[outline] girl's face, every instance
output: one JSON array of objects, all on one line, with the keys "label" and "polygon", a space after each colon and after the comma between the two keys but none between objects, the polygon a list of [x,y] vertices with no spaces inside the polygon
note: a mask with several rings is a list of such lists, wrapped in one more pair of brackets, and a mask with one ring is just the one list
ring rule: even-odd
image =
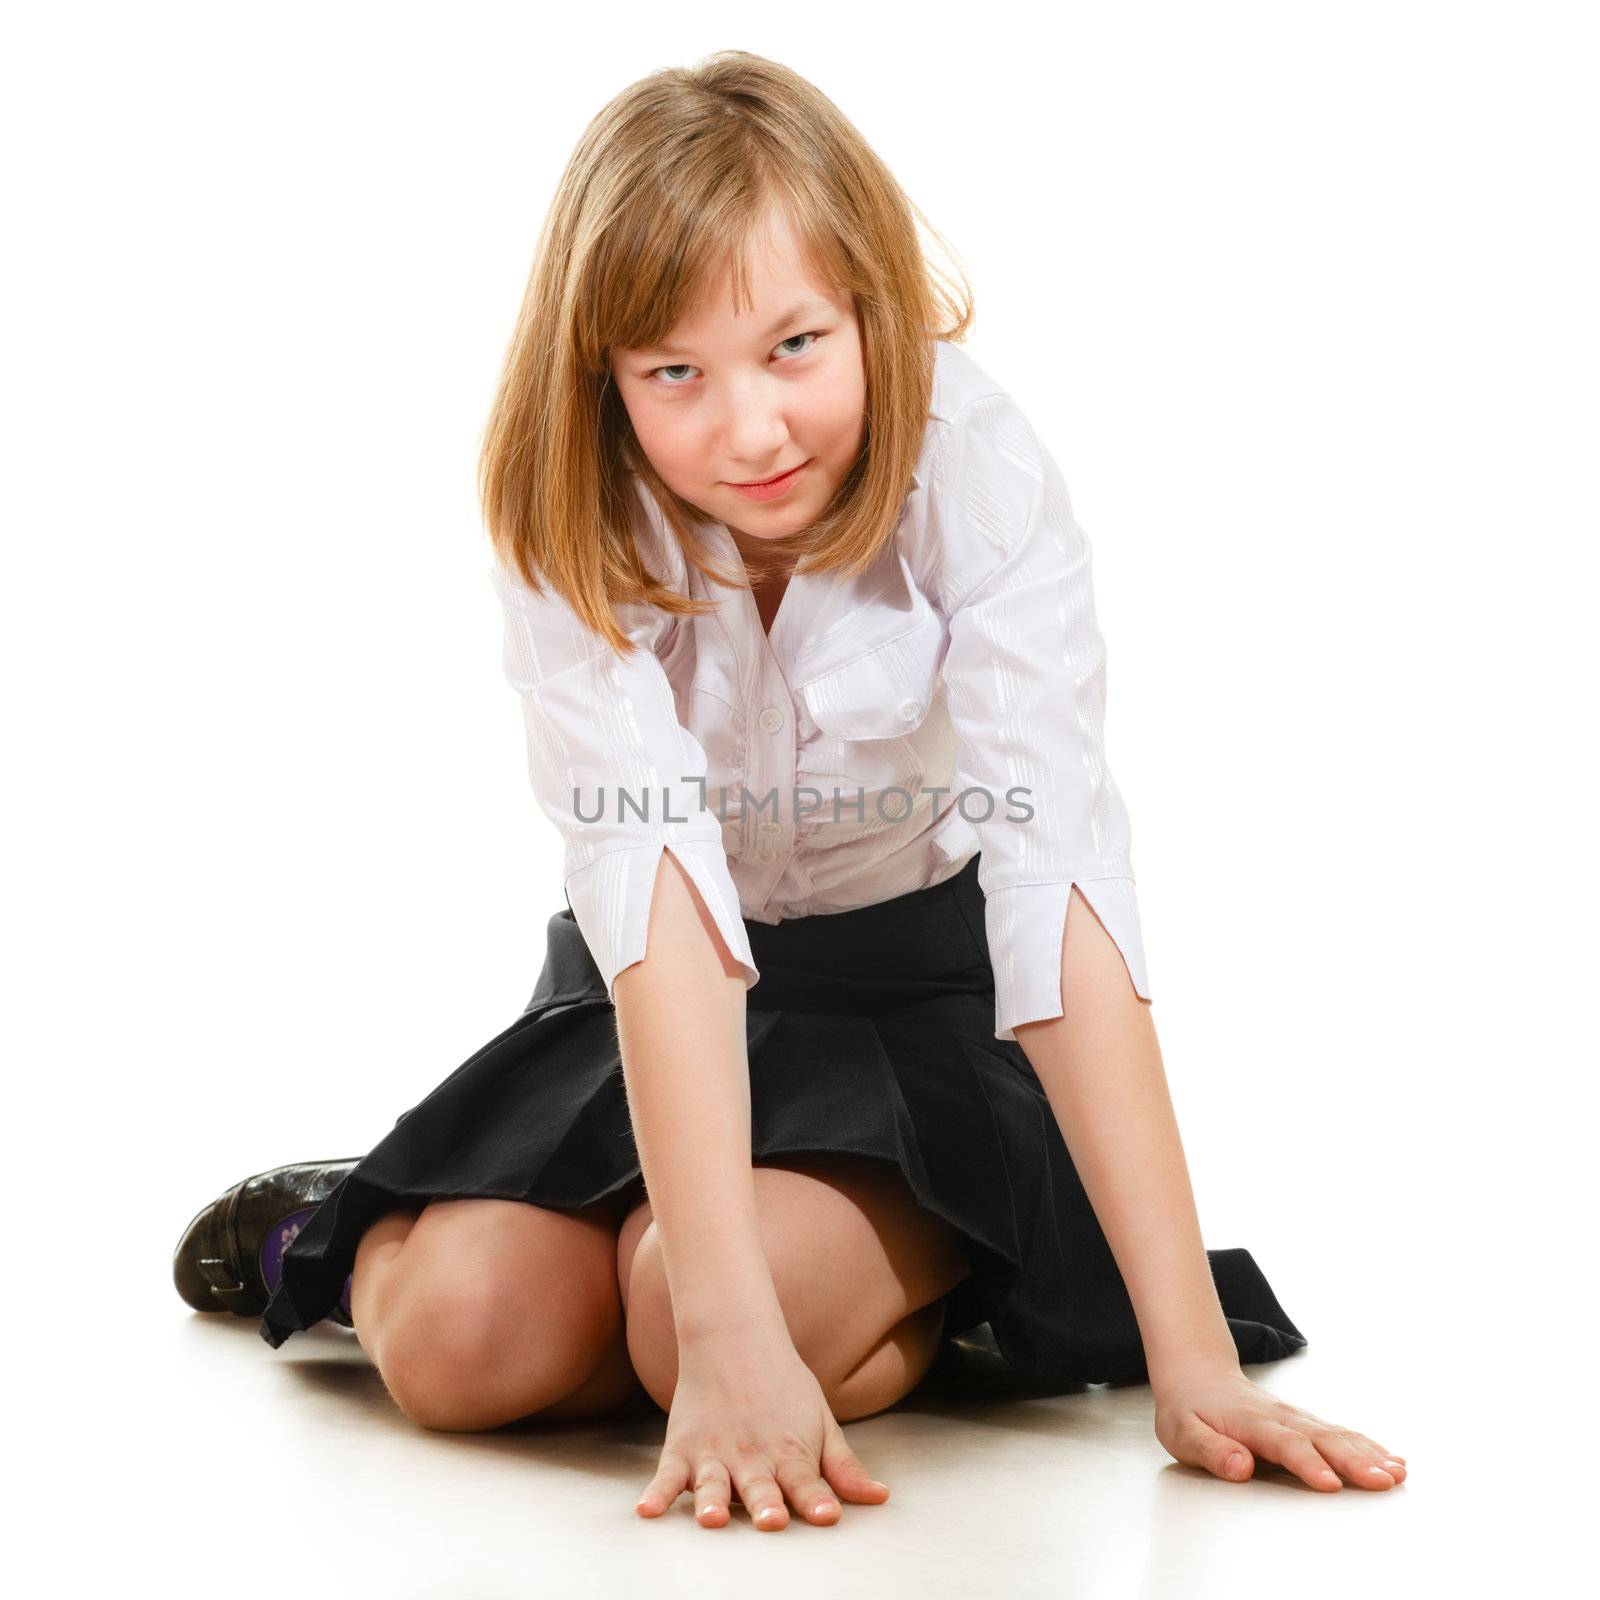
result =
[{"label": "girl's face", "polygon": [[[772,539],[801,532],[823,513],[865,444],[866,385],[858,325],[851,295],[833,293],[809,276],[786,220],[775,216],[750,263],[751,311],[734,314],[731,269],[727,268],[656,350],[613,350],[612,374],[643,452],[666,485],[710,519],[749,539]],[[737,485],[767,480],[800,468],[765,496],[741,492]]]}]

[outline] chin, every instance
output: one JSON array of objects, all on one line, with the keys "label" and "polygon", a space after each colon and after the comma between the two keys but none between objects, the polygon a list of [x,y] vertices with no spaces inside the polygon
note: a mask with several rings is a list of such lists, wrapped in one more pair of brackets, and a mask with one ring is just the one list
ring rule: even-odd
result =
[{"label": "chin", "polygon": [[806,504],[785,504],[764,507],[758,502],[747,502],[738,497],[733,497],[736,503],[728,508],[723,520],[741,528],[752,537],[765,538],[777,538],[801,530],[814,520],[815,512]]}]

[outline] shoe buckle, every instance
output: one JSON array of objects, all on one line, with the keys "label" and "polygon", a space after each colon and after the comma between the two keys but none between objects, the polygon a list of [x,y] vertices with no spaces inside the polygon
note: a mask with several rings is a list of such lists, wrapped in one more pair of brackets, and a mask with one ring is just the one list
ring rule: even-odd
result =
[{"label": "shoe buckle", "polygon": [[209,1286],[211,1293],[220,1297],[238,1293],[247,1287],[241,1282],[237,1282],[226,1261],[220,1258],[202,1258],[198,1263],[198,1270]]}]

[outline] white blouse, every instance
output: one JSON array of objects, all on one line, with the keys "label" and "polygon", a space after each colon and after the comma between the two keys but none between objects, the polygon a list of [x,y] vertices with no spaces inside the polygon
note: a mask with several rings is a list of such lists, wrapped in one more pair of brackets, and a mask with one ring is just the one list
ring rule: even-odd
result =
[{"label": "white blouse", "polygon": [[[678,618],[639,603],[617,608],[619,624],[642,648],[624,662],[550,588],[541,596],[496,564],[489,571],[504,608],[504,671],[522,699],[535,798],[565,839],[565,895],[612,998],[617,973],[645,957],[648,914],[662,848],[670,846],[695,883],[751,988],[760,980],[741,918],[766,923],[871,905],[953,877],[981,849],[978,871],[996,987],[996,1039],[1015,1040],[1015,1025],[1064,1014],[1060,964],[1070,888],[1076,883],[1121,951],[1138,995],[1149,998],[1126,810],[1104,759],[1105,650],[1093,607],[1090,549],[1057,466],[1018,406],[960,346],[939,340],[929,423],[897,529],[876,563],[852,579],[795,572],[767,635],[750,591],[716,586],[686,562],[655,498],[637,477],[637,530],[645,560],[679,592],[720,602],[714,614]],[[714,558],[738,572],[740,556],[723,524],[700,522]]]}]

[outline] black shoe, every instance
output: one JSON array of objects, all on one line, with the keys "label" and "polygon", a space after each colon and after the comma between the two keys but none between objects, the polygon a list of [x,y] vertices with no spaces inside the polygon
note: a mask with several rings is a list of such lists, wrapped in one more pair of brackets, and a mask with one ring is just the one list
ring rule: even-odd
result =
[{"label": "black shoe", "polygon": [[[243,1179],[198,1213],[185,1229],[173,1256],[174,1283],[183,1300],[200,1312],[229,1312],[242,1317],[259,1317],[270,1297],[261,1269],[261,1250],[275,1226],[299,1210],[316,1207],[358,1163],[360,1157],[287,1165]],[[334,1308],[329,1317],[347,1327],[353,1326],[341,1307]]]}]

